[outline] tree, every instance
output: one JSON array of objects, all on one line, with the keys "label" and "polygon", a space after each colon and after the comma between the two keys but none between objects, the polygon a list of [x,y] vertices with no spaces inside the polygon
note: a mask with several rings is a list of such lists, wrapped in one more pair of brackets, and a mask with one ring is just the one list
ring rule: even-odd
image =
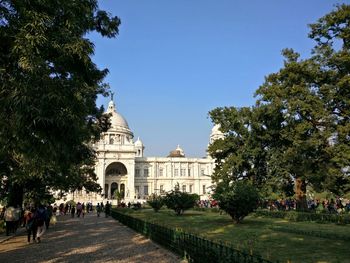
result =
[{"label": "tree", "polygon": [[331,166],[331,146],[329,143],[329,139],[332,135],[328,128],[332,120],[324,107],[324,103],[319,95],[316,80],[320,80],[319,65],[310,59],[304,60],[298,60],[299,55],[291,50],[284,50],[285,62],[284,67],[278,73],[270,74],[266,79],[265,83],[257,90],[258,99],[257,105],[262,107],[271,108],[266,113],[265,119],[272,118],[271,113],[279,115],[281,118],[275,118],[276,124],[268,128],[273,130],[279,135],[269,144],[271,155],[269,162],[270,170],[273,174],[286,174],[295,179],[295,191],[298,211],[307,209],[306,198],[306,184],[309,183],[320,189],[323,188],[321,184],[330,174],[329,170]]},{"label": "tree", "polygon": [[256,90],[257,101],[253,107],[239,108],[218,108],[210,112],[213,122],[221,125],[226,138],[214,142],[209,149],[210,154],[216,159],[217,165],[213,178],[215,182],[223,181],[227,184],[242,179],[252,179],[253,183],[263,190],[270,186],[277,187],[288,193],[293,178],[298,210],[306,210],[306,187],[309,183],[315,190],[322,191],[329,190],[339,195],[350,191],[350,91],[349,87],[350,81],[350,5],[339,5],[335,10],[320,19],[314,24],[310,25],[311,31],[309,36],[317,42],[310,59],[300,59],[300,55],[292,49],[283,49],[284,65],[278,72],[267,75],[264,83]]},{"label": "tree", "polygon": [[152,207],[155,212],[157,212],[161,209],[164,204],[164,198],[161,196],[155,195],[157,194],[153,194],[147,199],[147,203]]},{"label": "tree", "polygon": [[225,134],[225,138],[214,141],[209,147],[209,152],[216,162],[215,170],[212,177],[214,182],[218,183],[222,181],[230,182],[244,179],[252,181],[257,187],[261,186],[266,177],[267,171],[267,155],[266,146],[268,141],[271,140],[266,132],[261,119],[260,109],[252,107],[243,107],[241,108],[229,107],[218,108],[211,111],[210,115],[214,123],[219,123],[221,127],[221,131]]},{"label": "tree", "polygon": [[175,189],[167,193],[165,197],[164,198],[164,204],[170,209],[174,210],[177,215],[181,215],[184,211],[194,207],[196,203],[199,200],[199,196],[196,194],[191,194],[184,192],[179,191],[179,187],[178,183],[175,187]]},{"label": "tree", "polygon": [[231,216],[235,223],[240,223],[248,214],[252,212],[258,207],[259,199],[259,195],[257,190],[249,181],[245,180],[240,180],[233,183],[227,184],[224,181],[218,184],[215,189],[214,199],[218,201],[219,207]]},{"label": "tree", "polygon": [[115,192],[114,190],[113,197],[115,199],[117,199],[117,204],[119,205],[121,200],[123,199],[123,193],[118,191],[117,189]]},{"label": "tree", "polygon": [[350,5],[338,5],[336,9],[323,17],[319,19],[317,23],[310,25],[311,30],[309,37],[316,41],[316,45],[313,51],[314,53],[313,59],[320,65],[321,73],[323,77],[322,82],[319,88],[322,99],[329,115],[334,119],[329,128],[332,133],[332,160],[333,165],[330,171],[333,176],[326,181],[327,189],[338,195],[343,194],[350,191],[350,99]]},{"label": "tree", "polygon": [[[114,37],[118,34],[119,18],[111,16],[104,11],[98,9],[97,0],[68,1],[56,0],[17,1],[5,0],[0,2],[0,155],[0,172],[2,184],[2,193],[9,196],[11,204],[20,204],[23,191],[39,191],[37,184],[27,183],[36,181],[50,189],[74,190],[83,187],[95,191],[99,189],[93,170],[95,155],[90,144],[91,140],[97,140],[99,135],[108,125],[108,117],[102,115],[104,109],[95,107],[97,95],[106,95],[109,87],[102,82],[109,70],[99,70],[90,58],[94,51],[93,43],[87,38],[87,33],[95,31],[106,37]],[[17,196],[18,201],[10,197]]]}]

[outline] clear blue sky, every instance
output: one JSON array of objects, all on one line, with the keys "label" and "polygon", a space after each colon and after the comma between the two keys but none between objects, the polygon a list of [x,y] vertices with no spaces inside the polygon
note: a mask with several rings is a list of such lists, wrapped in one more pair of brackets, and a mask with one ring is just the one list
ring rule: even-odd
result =
[{"label": "clear blue sky", "polygon": [[[146,147],[145,156],[165,156],[179,144],[184,150],[187,157],[201,157],[206,155],[205,151],[207,146],[212,125],[208,112],[215,107],[230,106],[249,106],[255,104],[254,91],[264,82],[264,76],[279,70],[283,63],[281,49],[289,47],[301,53],[303,57],[308,57],[314,44],[307,36],[309,30],[307,25],[315,22],[319,18],[333,9],[335,4],[348,1],[316,0],[216,0],[175,0],[171,1],[157,0],[105,0],[100,2],[100,8],[120,17],[122,23],[118,37],[114,39],[103,38],[91,33],[90,38],[95,44],[94,62],[101,68],[108,68],[110,72],[106,79],[115,93],[115,100],[118,112],[126,118],[136,138],[140,137]],[[99,98],[97,104],[107,106],[109,98]]]}]

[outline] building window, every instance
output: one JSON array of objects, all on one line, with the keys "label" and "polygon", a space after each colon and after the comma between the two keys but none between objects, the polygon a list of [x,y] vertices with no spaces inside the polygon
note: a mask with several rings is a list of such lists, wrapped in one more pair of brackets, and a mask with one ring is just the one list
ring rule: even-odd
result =
[{"label": "building window", "polygon": [[164,186],[162,185],[160,185],[160,192],[161,194],[164,193]]},{"label": "building window", "polygon": [[203,185],[202,188],[203,188],[202,191],[203,189],[203,194],[206,194],[206,185]]},{"label": "building window", "polygon": [[191,185],[193,184],[189,185],[189,193],[192,193],[193,189],[193,185]]},{"label": "building window", "polygon": [[174,169],[174,177],[178,177],[178,169]]},{"label": "building window", "polygon": [[148,168],[145,168],[144,171],[144,177],[148,177],[149,173],[149,172]]},{"label": "building window", "polygon": [[189,167],[188,172],[188,177],[192,176],[191,175],[191,169]]},{"label": "building window", "polygon": [[135,177],[140,177],[140,169],[136,169],[135,172]]},{"label": "building window", "polygon": [[204,176],[205,174],[205,169],[201,169],[201,176]]},{"label": "building window", "polygon": [[144,188],[144,195],[148,195],[148,185],[145,185]]},{"label": "building window", "polygon": [[159,171],[159,177],[163,177],[163,168],[160,168]]},{"label": "building window", "polygon": [[181,176],[185,176],[186,170],[187,169],[181,169],[180,173],[181,171]]},{"label": "building window", "polygon": [[182,185],[182,192],[186,192],[186,185]]}]

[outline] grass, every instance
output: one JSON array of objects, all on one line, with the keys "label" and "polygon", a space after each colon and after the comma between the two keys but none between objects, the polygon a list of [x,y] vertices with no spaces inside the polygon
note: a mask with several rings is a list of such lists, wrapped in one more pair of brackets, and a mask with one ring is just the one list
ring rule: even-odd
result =
[{"label": "grass", "polygon": [[350,225],[322,224],[310,222],[292,222],[282,219],[277,219],[249,216],[245,218],[241,224],[235,225],[229,216],[213,212],[188,210],[181,216],[177,216],[172,210],[162,209],[157,213],[150,209],[143,209],[135,211],[131,209],[118,209],[118,211],[140,219],[173,228],[181,228],[183,231],[195,234],[208,239],[229,243],[235,248],[255,254],[259,254],[264,258],[273,261],[295,263],[300,262],[304,263],[313,262],[325,263],[330,262],[338,262],[345,263],[350,262]]}]

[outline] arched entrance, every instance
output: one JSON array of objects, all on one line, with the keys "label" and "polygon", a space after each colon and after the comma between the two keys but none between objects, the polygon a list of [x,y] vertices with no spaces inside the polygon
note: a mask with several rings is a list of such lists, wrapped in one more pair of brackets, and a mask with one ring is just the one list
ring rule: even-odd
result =
[{"label": "arched entrance", "polygon": [[122,176],[127,174],[127,169],[123,163],[119,162],[114,162],[107,166],[106,171],[106,176]]},{"label": "arched entrance", "polygon": [[127,183],[127,169],[125,165],[123,163],[119,162],[113,162],[106,167],[105,174],[105,184],[106,182],[105,191],[109,194],[105,196],[105,198],[110,199],[115,199],[115,192],[118,191],[121,193],[121,197],[124,198],[125,196],[125,186]]}]

